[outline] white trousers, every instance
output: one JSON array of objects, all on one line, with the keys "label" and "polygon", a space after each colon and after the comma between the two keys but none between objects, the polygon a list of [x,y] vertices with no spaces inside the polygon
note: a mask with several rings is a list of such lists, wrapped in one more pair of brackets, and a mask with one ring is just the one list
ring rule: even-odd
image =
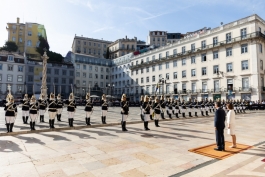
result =
[{"label": "white trousers", "polygon": [[30,114],[30,116],[31,122],[35,122],[36,118],[37,118],[38,114]]},{"label": "white trousers", "polygon": [[14,123],[15,119],[15,117],[13,116],[7,116],[5,117],[6,119],[6,123]]},{"label": "white trousers", "polygon": [[209,107],[206,107],[205,110],[208,111],[209,111]]},{"label": "white trousers", "polygon": [[154,113],[153,112],[153,109],[150,109],[150,114]]},{"label": "white trousers", "polygon": [[74,118],[74,116],[75,112],[69,112],[68,110],[68,118],[71,119],[69,118]]},{"label": "white trousers", "polygon": [[23,111],[22,109],[22,116],[24,117],[29,116],[29,111]]},{"label": "white trousers", "polygon": [[57,115],[57,112],[53,112],[49,111],[48,114],[49,112],[49,119],[55,119],[56,113]]},{"label": "white trousers", "polygon": [[59,116],[62,112],[62,108],[58,108],[57,110],[57,114],[59,114]]},{"label": "white trousers", "polygon": [[122,114],[122,121],[127,121],[128,115]]},{"label": "white trousers", "polygon": [[40,115],[44,115],[44,114],[46,110],[41,110],[40,108],[39,113]]},{"label": "white trousers", "polygon": [[90,117],[92,113],[91,111],[86,111],[86,118],[90,118]]},{"label": "white trousers", "polygon": [[171,114],[172,114],[172,109],[168,109],[168,113]]},{"label": "white trousers", "polygon": [[155,112],[154,117],[155,120],[159,120],[161,118],[161,114],[156,114]]},{"label": "white trousers", "polygon": [[150,118],[150,114],[144,114],[144,121],[148,121]]},{"label": "white trousers", "polygon": [[101,113],[103,114],[101,114],[104,118],[106,116],[107,112],[107,110],[102,110]]}]

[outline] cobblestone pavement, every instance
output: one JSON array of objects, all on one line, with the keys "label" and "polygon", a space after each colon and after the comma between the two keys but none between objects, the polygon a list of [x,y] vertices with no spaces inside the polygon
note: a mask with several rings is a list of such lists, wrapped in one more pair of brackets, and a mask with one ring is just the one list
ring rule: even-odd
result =
[{"label": "cobblestone pavement", "polygon": [[[213,117],[186,119],[177,119],[170,121],[161,121],[158,129],[151,121],[149,125],[150,131],[143,131],[143,123],[131,124],[127,125],[128,132],[122,132],[120,126],[114,126],[87,128],[74,130],[43,132],[0,137],[0,177],[13,176],[25,177],[68,176],[83,177],[100,176],[121,176],[125,177],[129,176],[133,177],[150,176],[154,177],[165,176],[200,176],[204,177],[211,176],[265,176],[265,162],[260,161],[265,158],[264,120],[265,113],[257,113],[237,115],[237,125],[236,130],[238,143],[250,145],[257,145],[252,149],[246,151],[223,160],[213,160],[212,158],[189,152],[188,149],[206,145],[215,142],[214,138]],[[114,108],[114,112],[110,109],[109,122],[118,120],[120,116],[117,112],[119,108]],[[138,109],[130,110],[136,115],[135,119],[139,119],[137,115]],[[76,121],[81,120],[84,114],[80,112]],[[24,126],[19,126],[15,130],[23,130]],[[225,135],[226,140],[230,140],[229,136]],[[95,117],[100,113],[95,113]]]}]

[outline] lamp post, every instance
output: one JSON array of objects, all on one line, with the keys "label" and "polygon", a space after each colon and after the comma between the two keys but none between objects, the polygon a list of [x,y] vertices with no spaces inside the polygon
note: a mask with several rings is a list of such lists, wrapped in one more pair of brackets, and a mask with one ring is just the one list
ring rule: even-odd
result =
[{"label": "lamp post", "polygon": [[162,95],[164,95],[164,85],[166,82],[166,81],[163,77],[162,79],[161,77],[160,82],[162,85]]},{"label": "lamp post", "polygon": [[44,54],[41,58],[43,59],[43,64],[42,79],[41,94],[44,95],[46,101],[47,97],[47,84],[46,80],[47,76],[47,61],[49,58],[46,53],[46,48],[44,48]]},{"label": "lamp post", "polygon": [[112,97],[112,88],[116,87],[115,86],[114,84],[110,84],[106,85],[110,88],[110,94]]}]

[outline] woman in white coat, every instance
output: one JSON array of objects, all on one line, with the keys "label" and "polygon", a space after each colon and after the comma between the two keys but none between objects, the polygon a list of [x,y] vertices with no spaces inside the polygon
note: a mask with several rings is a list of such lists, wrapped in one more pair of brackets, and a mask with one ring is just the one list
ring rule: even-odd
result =
[{"label": "woman in white coat", "polygon": [[232,142],[233,142],[232,146],[229,147],[232,148],[236,148],[236,142],[235,127],[235,115],[234,108],[232,103],[228,103],[230,104],[227,104],[227,109],[229,110],[227,114],[227,125],[228,129],[227,133],[232,136]]}]

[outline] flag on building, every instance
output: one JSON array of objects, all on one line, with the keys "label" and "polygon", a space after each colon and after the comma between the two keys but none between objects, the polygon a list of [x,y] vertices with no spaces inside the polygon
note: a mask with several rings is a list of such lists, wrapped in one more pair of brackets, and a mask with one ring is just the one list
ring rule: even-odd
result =
[{"label": "flag on building", "polygon": [[159,83],[157,83],[156,88],[156,92],[158,92],[159,88]]}]

